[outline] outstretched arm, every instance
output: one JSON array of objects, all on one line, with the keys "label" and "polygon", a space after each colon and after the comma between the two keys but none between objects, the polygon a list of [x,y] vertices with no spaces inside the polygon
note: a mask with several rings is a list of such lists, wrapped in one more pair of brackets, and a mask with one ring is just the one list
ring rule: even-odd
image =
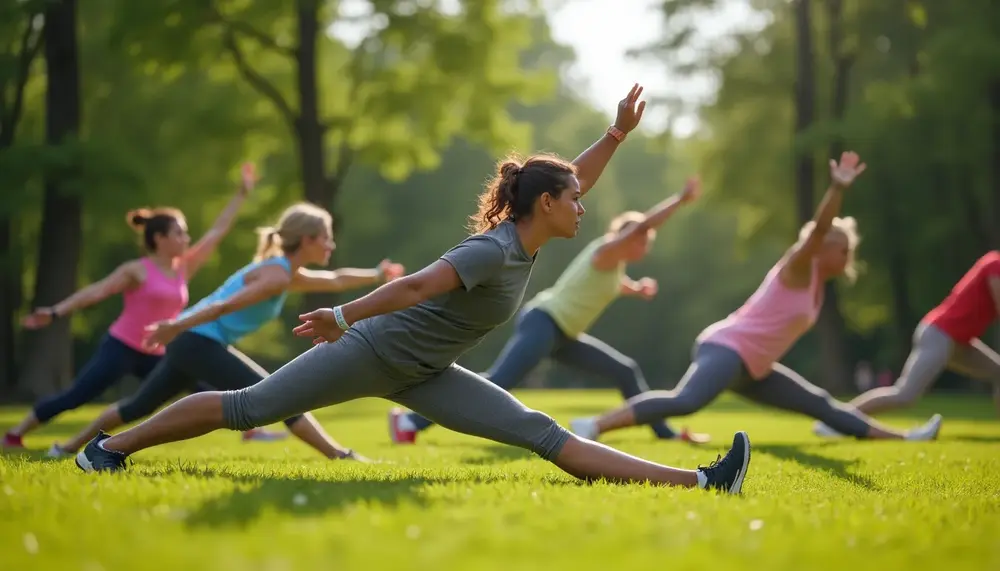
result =
[{"label": "outstretched arm", "polygon": [[284,269],[275,265],[261,268],[245,278],[245,285],[229,298],[214,303],[208,304],[178,320],[161,321],[146,328],[150,333],[143,344],[149,348],[168,344],[179,334],[196,326],[213,321],[221,317],[280,294],[290,286],[291,278]]},{"label": "outstretched arm", "polygon": [[503,267],[504,257],[501,247],[486,236],[472,236],[446,253],[438,260],[414,274],[402,277],[379,287],[370,293],[354,301],[332,309],[324,308],[299,316],[303,323],[293,330],[296,335],[313,338],[315,343],[336,341],[351,325],[365,319],[405,309],[460,288],[468,291],[490,280]]},{"label": "outstretched arm", "polygon": [[301,267],[293,276],[291,289],[300,292],[329,292],[333,293],[385,283],[396,279],[405,274],[405,268],[400,264],[385,259],[375,269],[341,268],[334,270],[311,270]]},{"label": "outstretched arm", "polygon": [[633,130],[639,123],[645,107],[645,100],[636,104],[643,89],[639,84],[635,84],[624,99],[620,101],[614,127],[610,128],[601,138],[577,157],[573,162],[577,169],[577,177],[580,183],[581,195],[586,193],[594,186],[616,150],[627,134]]},{"label": "outstretched arm", "polygon": [[106,277],[81,289],[53,306],[36,308],[33,312],[22,320],[22,325],[29,329],[37,329],[49,325],[54,318],[62,317],[97,303],[113,295],[120,293],[141,283],[144,271],[138,261],[133,260],[122,264]]},{"label": "outstretched arm", "polygon": [[230,230],[240,208],[255,185],[256,179],[252,164],[247,163],[243,166],[241,186],[215,221],[210,229],[191,247],[187,251],[182,260],[182,267],[185,279],[190,280],[204,264]]},{"label": "outstretched arm", "polygon": [[785,269],[792,274],[786,278],[795,283],[808,283],[812,267],[812,260],[821,248],[835,217],[840,213],[843,197],[843,193],[866,168],[865,163],[860,163],[858,155],[852,152],[843,152],[839,165],[835,159],[830,159],[831,182],[813,218],[814,225],[805,239],[792,253]]},{"label": "outstretched arm", "polygon": [[642,234],[659,227],[676,212],[679,207],[697,199],[700,194],[700,181],[696,178],[690,178],[682,191],[662,201],[646,212],[642,220],[637,223],[629,225],[615,237],[598,248],[594,253],[592,263],[598,270],[609,270],[616,266],[624,258],[628,242],[634,236]]}]

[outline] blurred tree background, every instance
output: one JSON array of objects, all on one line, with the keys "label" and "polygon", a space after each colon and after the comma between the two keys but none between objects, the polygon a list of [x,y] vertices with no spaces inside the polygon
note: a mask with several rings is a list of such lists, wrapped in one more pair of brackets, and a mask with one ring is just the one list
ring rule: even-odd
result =
[{"label": "blurred tree background", "polygon": [[[0,0],[0,393],[4,402],[40,396],[67,384],[121,309],[121,299],[111,299],[39,333],[21,331],[17,320],[33,306],[50,304],[141,253],[124,219],[126,209],[167,204],[184,210],[194,237],[206,229],[234,190],[240,161],[255,160],[263,177],[232,233],[190,287],[193,300],[209,292],[252,257],[256,227],[270,223],[286,204],[310,199],[335,213],[338,247],[333,264],[370,267],[386,256],[419,270],[463,237],[466,218],[495,160],[509,151],[548,150],[572,157],[603,133],[614,109],[595,109],[563,74],[576,54],[553,39],[544,7],[532,1],[262,0]],[[691,343],[701,329],[735,309],[750,295],[817,203],[827,181],[826,160],[844,148],[855,149],[870,167],[844,208],[860,221],[864,270],[856,285],[832,284],[821,324],[790,354],[786,362],[836,393],[851,394],[857,364],[898,372],[917,322],[984,251],[1000,246],[1000,3],[994,1],[936,2],[913,0],[749,0],[763,23],[710,44],[699,43],[693,28],[727,0],[662,0],[665,37],[633,55],[662,63],[665,74],[712,73],[720,86],[715,97],[698,108],[700,130],[683,140],[665,133],[635,132],[621,148],[592,196],[579,238],[547,245],[533,274],[529,295],[551,284],[576,252],[623,209],[643,209],[678,189],[687,175],[699,171],[705,182],[705,198],[664,226],[652,254],[629,273],[658,278],[661,292],[655,301],[620,300],[595,324],[594,333],[637,359],[654,387],[672,387],[687,365]],[[299,307],[331,302],[329,298],[291,299],[284,316],[239,345],[271,369],[281,365],[306,347],[288,333]],[[511,331],[508,323],[461,360],[472,369],[487,368]],[[529,386],[593,386],[593,380],[543,365]],[[967,387],[966,381],[948,376],[939,387]]]}]

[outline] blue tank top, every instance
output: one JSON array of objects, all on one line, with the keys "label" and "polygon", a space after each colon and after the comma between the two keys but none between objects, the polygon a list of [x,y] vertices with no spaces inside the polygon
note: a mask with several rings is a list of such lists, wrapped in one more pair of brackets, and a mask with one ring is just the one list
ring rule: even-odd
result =
[{"label": "blue tank top", "polygon": [[[279,316],[287,295],[287,291],[221,317],[213,321],[195,326],[190,331],[228,345],[257,330],[267,322]],[[182,313],[179,319],[185,317],[207,305],[227,299],[244,287],[244,277],[248,272],[265,265],[278,264],[291,273],[291,265],[287,258],[282,256],[251,263],[245,266],[233,274],[216,290]]]}]

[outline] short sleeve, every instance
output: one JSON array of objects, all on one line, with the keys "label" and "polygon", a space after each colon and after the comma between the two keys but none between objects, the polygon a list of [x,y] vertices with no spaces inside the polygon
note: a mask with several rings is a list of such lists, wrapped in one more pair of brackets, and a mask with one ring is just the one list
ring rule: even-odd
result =
[{"label": "short sleeve", "polygon": [[500,246],[493,240],[485,236],[478,235],[470,237],[441,256],[441,258],[454,267],[466,291],[470,290],[484,283],[501,271],[504,263],[504,253]]},{"label": "short sleeve", "polygon": [[996,251],[992,251],[986,256],[984,272],[989,278],[995,276],[1000,277],[1000,252]]}]

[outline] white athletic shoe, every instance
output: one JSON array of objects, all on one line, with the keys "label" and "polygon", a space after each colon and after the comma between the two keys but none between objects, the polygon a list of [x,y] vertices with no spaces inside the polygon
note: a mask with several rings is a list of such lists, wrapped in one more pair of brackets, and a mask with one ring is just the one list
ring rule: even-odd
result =
[{"label": "white athletic shoe", "polygon": [[940,414],[935,414],[930,420],[923,425],[908,432],[904,439],[914,441],[923,441],[936,440],[940,431],[943,419]]},{"label": "white athletic shoe", "polygon": [[55,459],[59,459],[75,455],[73,452],[65,450],[57,444],[53,443],[46,453],[47,457]]},{"label": "white athletic shoe", "polygon": [[827,438],[838,438],[843,437],[843,435],[822,422],[817,421],[813,427],[813,433],[817,436]]},{"label": "white athletic shoe", "polygon": [[579,418],[575,419],[570,422],[570,430],[576,435],[589,440],[596,440],[598,436],[598,431],[596,421],[593,417],[589,417],[585,418]]}]

